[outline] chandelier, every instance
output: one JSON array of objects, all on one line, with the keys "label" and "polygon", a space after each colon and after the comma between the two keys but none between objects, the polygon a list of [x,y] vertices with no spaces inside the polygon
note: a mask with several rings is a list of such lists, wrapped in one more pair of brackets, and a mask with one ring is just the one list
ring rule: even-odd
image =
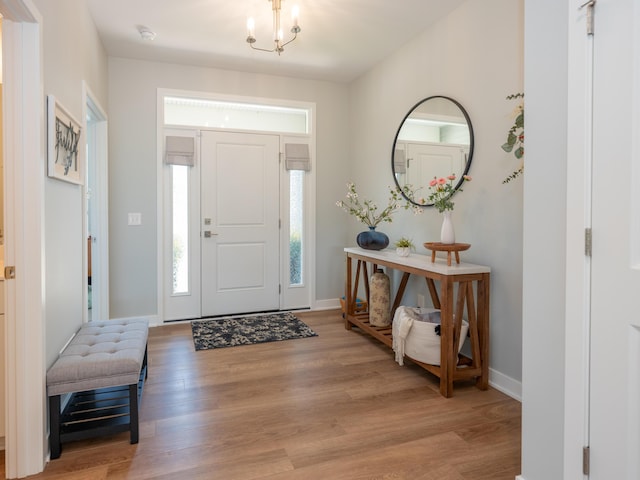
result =
[{"label": "chandelier", "polygon": [[268,0],[272,3],[273,19],[273,27],[274,47],[270,49],[255,47],[256,40],[255,35],[255,23],[253,18],[249,18],[247,22],[248,35],[246,41],[252,49],[268,52],[277,52],[279,56],[284,50],[284,47],[295,40],[301,29],[298,22],[299,11],[297,6],[292,7],[292,17],[293,25],[290,32],[294,35],[285,42],[284,39],[280,16],[282,0]]}]

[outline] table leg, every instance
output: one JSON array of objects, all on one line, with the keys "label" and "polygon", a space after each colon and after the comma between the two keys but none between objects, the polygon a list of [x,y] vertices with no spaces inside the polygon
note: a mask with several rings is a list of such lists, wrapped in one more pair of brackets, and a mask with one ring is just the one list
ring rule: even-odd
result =
[{"label": "table leg", "polygon": [[50,434],[49,436],[50,444],[50,458],[55,459],[59,458],[61,454],[61,445],[60,430],[61,414],[60,410],[61,406],[60,395],[54,395],[49,397]]},{"label": "table leg", "polygon": [[431,278],[425,277],[426,283],[429,291],[433,306],[436,309],[441,309],[440,302],[434,280]]},{"label": "table leg", "polygon": [[399,307],[401,302],[410,276],[410,272],[404,272],[404,273],[399,286],[396,292],[391,310],[391,314],[392,318],[395,313],[396,309]]},{"label": "table leg", "polygon": [[454,373],[457,363],[457,349],[454,349],[453,340],[453,281],[444,278],[441,282],[441,293],[440,297],[441,303],[441,353],[440,376],[440,394],[448,398],[453,395],[453,381]]},{"label": "table leg", "polygon": [[356,299],[351,300],[352,290],[352,261],[350,257],[346,254],[346,268],[345,291],[345,313],[344,317],[345,325],[345,329],[351,330],[351,325],[348,319],[349,315],[353,313],[355,306]]},{"label": "table leg", "polygon": [[[370,296],[369,281],[369,277],[367,264],[366,260],[362,262],[363,272],[363,278],[365,290],[365,297],[368,303],[369,306],[370,304]],[[358,283],[355,288],[357,289],[359,285]]]},{"label": "table leg", "polygon": [[489,318],[490,314],[489,310],[490,300],[490,279],[489,274],[482,274],[482,280],[477,281],[478,324],[480,347],[480,355],[482,363],[481,369],[482,373],[477,380],[477,387],[483,390],[488,389],[489,371]]}]

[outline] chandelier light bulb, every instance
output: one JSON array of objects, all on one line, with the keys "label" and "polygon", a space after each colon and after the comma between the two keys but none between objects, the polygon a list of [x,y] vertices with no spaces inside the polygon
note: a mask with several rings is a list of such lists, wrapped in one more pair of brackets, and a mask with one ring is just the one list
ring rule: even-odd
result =
[{"label": "chandelier light bulb", "polygon": [[292,9],[292,15],[293,27],[299,27],[299,8],[296,4]]},{"label": "chandelier light bulb", "polygon": [[252,49],[268,52],[275,52],[279,55],[284,51],[284,47],[296,39],[301,30],[299,23],[299,9],[297,5],[292,7],[292,26],[290,30],[292,35],[285,41],[283,30],[281,27],[281,4],[282,0],[268,0],[272,3],[273,19],[273,39],[274,45],[272,49],[262,48],[255,46],[256,41],[255,32],[255,22],[253,18],[247,18],[247,30],[248,34],[246,41]]},{"label": "chandelier light bulb", "polygon": [[251,17],[247,19],[247,24],[248,36],[251,38],[255,38],[255,23],[254,19]]}]

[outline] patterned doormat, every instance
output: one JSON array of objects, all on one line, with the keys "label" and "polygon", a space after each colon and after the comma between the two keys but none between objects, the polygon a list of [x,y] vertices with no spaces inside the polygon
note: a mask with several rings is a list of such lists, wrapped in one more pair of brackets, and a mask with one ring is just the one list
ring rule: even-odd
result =
[{"label": "patterned doormat", "polygon": [[191,321],[195,350],[203,350],[286,340],[318,336],[315,332],[291,313],[264,314],[234,318],[229,317],[206,320]]}]

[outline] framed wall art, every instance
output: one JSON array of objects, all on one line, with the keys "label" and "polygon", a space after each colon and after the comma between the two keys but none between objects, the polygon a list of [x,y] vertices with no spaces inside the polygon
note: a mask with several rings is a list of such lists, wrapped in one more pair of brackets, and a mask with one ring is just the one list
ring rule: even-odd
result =
[{"label": "framed wall art", "polygon": [[47,148],[48,176],[54,178],[76,184],[82,185],[84,172],[83,159],[81,144],[81,124],[57,101],[53,95],[47,95]]}]

